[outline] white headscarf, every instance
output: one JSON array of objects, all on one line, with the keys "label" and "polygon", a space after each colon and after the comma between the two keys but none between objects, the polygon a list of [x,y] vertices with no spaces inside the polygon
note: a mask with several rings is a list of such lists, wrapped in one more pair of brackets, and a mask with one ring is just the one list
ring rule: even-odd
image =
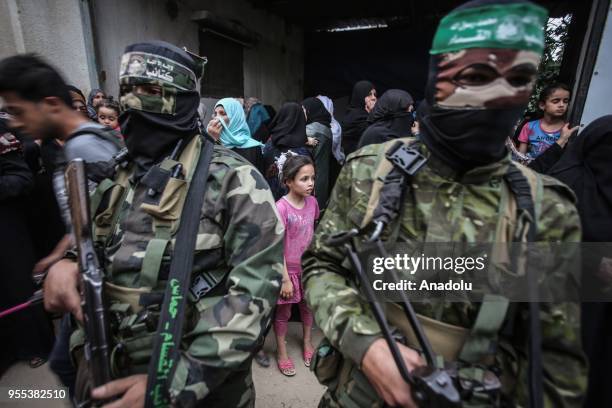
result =
[{"label": "white headscarf", "polygon": [[333,114],[334,109],[332,100],[329,97],[321,95],[316,96],[323,104],[332,117],[331,121],[332,141],[332,152],[337,161],[341,164],[344,164],[345,156],[341,146],[341,137],[342,131],[341,126],[335,118]]}]

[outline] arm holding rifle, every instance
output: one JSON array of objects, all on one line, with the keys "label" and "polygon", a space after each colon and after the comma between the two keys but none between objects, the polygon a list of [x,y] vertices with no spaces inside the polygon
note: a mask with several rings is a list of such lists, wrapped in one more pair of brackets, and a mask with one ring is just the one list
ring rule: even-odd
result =
[{"label": "arm holding rifle", "polygon": [[[78,263],[66,259],[59,262],[52,267],[45,282],[45,305],[48,310],[70,311],[83,323],[87,340],[85,347],[85,355],[92,378],[92,383],[94,387],[108,383],[111,379],[108,321],[105,314],[102,288],[103,284],[103,272],[98,261],[94,248],[91,226],[91,217],[89,207],[89,193],[84,161],[79,158],[70,162],[66,171],[66,183],[69,200],[73,234],[78,256]],[[81,298],[78,289],[80,283],[83,295]]]},{"label": "arm holding rifle", "polygon": [[[367,154],[371,150],[366,148],[361,151],[362,157],[353,156],[343,168],[336,184],[327,210],[316,231],[312,244],[303,257],[304,282],[307,302],[313,311],[317,324],[334,347],[342,352],[343,356],[351,360],[359,367],[378,394],[390,406],[416,407],[412,398],[409,385],[403,379],[394,361],[390,350],[375,319],[369,303],[362,299],[354,283],[354,278],[342,247],[333,247],[326,244],[326,237],[340,231],[346,231],[357,226],[348,217],[356,201],[356,197],[352,197],[353,185],[358,186],[360,195],[369,196],[373,176],[359,173],[357,181],[354,172],[373,167],[361,165],[367,161],[373,160],[377,157]],[[424,364],[417,352],[397,342],[399,349],[409,370]]]}]

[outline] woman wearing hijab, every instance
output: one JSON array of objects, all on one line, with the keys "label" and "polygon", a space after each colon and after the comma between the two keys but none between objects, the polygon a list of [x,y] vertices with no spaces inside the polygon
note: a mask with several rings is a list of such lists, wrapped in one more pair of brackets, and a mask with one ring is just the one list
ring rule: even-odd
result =
[{"label": "woman wearing hijab", "polygon": [[306,133],[308,137],[315,138],[318,142],[312,153],[314,159],[317,176],[314,191],[320,209],[323,210],[326,206],[329,194],[329,181],[332,144],[331,116],[321,101],[316,98],[311,97],[304,100],[302,104],[306,113]]},{"label": "woman wearing hijab", "polygon": [[73,109],[80,112],[84,117],[89,118],[87,104],[86,106],[86,101],[84,95],[81,90],[76,87],[71,85],[67,85],[68,90],[72,101],[72,105]]},{"label": "woman wearing hijab", "polygon": [[332,145],[332,152],[334,157],[339,164],[344,164],[345,155],[342,149],[341,143],[342,133],[342,128],[339,122],[335,119],[334,114],[334,108],[333,101],[329,97],[321,95],[316,96],[323,104],[331,116]]},{"label": "woman wearing hijab", "polygon": [[357,149],[358,144],[361,137],[368,125],[368,115],[373,109],[376,103],[376,90],[373,84],[368,81],[363,80],[355,83],[352,93],[349,106],[342,122],[343,137],[342,138],[342,147],[346,155],[348,155]]},{"label": "woman wearing hijab", "polygon": [[264,143],[268,140],[270,133],[267,125],[269,124],[271,117],[262,103],[257,98],[249,97],[245,103],[245,107],[248,126],[254,139]]},{"label": "woman wearing hijab", "polygon": [[[612,114],[595,120],[567,146],[561,159],[550,169],[549,174],[566,184],[573,190],[577,197],[577,206],[581,220],[583,232],[583,242],[612,242],[612,169],[610,162],[612,155]],[[582,337],[584,349],[590,361],[589,384],[585,407],[598,406],[612,406],[612,390],[609,386],[606,373],[612,365],[612,303],[602,303],[591,302],[582,304]],[[597,249],[590,249],[588,253],[583,253],[582,284],[585,295],[584,300],[593,299],[592,295],[602,294],[605,289],[609,289],[611,278],[608,271],[607,278],[604,266],[612,256],[608,251]]]},{"label": "woman wearing hijab", "polygon": [[97,113],[96,108],[106,97],[105,93],[100,89],[92,89],[89,95],[87,102],[87,113],[90,119],[97,121]]},{"label": "woman wearing hijab", "polygon": [[264,150],[264,160],[265,176],[269,183],[276,201],[280,199],[286,192],[278,177],[279,173],[279,166],[281,168],[287,153],[311,156],[308,146],[316,146],[318,142],[315,138],[306,137],[306,118],[304,110],[301,105],[295,102],[288,102],[283,105],[270,123],[269,127],[270,133],[270,139]]},{"label": "woman wearing hijab", "polygon": [[368,119],[369,126],[365,131],[362,136],[359,143],[359,148],[372,144],[376,144],[383,143],[389,140],[410,136],[412,126],[414,122],[412,113],[413,109],[413,98],[408,92],[397,89],[392,89],[385,92],[377,102]]},{"label": "woman wearing hijab", "polygon": [[345,160],[345,155],[342,149],[341,140],[342,142],[342,129],[340,123],[334,118],[334,106],[332,100],[326,96],[319,95],[317,97],[323,104],[331,116],[332,147],[333,158],[330,162],[329,183],[329,191],[331,191],[340,172],[341,167]]},{"label": "woman wearing hijab", "polygon": [[239,101],[233,98],[225,98],[218,101],[214,108],[213,119],[208,123],[207,132],[224,146],[234,151],[244,157],[259,170],[263,175],[263,156],[262,152],[263,144],[253,139],[245,117],[244,111]]}]

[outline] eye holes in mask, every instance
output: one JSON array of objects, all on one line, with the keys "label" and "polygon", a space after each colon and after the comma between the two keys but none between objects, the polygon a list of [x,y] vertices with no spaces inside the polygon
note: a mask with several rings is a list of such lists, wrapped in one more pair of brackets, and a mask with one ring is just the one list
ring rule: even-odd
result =
[{"label": "eye holes in mask", "polygon": [[453,77],[453,82],[460,86],[483,86],[491,83],[500,77],[504,77],[511,86],[516,87],[521,87],[529,85],[535,78],[537,71],[535,67],[531,64],[523,64],[515,66],[503,75],[499,73],[496,69],[486,64],[472,64],[461,71]]},{"label": "eye holes in mask", "polygon": [[163,89],[161,86],[153,84],[136,84],[134,85],[121,85],[121,94],[125,94],[131,92],[138,95],[151,96],[160,96],[160,97],[164,95]]}]

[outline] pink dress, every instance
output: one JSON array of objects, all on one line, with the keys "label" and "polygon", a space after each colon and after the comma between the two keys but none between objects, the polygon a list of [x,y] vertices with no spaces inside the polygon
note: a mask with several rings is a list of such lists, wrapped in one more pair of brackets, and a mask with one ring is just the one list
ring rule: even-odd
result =
[{"label": "pink dress", "polygon": [[302,270],[301,265],[301,259],[302,255],[311,242],[313,236],[315,220],[319,218],[319,209],[315,197],[311,196],[306,196],[303,208],[300,209],[296,208],[283,196],[276,204],[285,228],[284,256],[289,276],[294,288],[292,299],[279,299],[277,304],[299,303],[303,298],[301,279]]}]

